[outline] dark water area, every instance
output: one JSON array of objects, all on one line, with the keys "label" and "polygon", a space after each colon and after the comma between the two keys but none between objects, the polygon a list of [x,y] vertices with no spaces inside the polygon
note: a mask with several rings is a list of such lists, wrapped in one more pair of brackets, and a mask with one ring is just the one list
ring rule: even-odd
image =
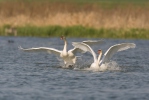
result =
[{"label": "dark water area", "polygon": [[[64,45],[63,41],[58,38],[44,38],[22,37],[0,37],[0,100],[148,100],[149,96],[149,40],[136,40],[114,39],[104,39],[106,43],[102,45],[98,45],[92,46],[96,53],[97,49],[102,49],[104,53],[110,46],[119,43],[126,43],[131,42],[136,44],[136,48],[120,52],[113,56],[112,61],[115,61],[119,66],[119,70],[109,70],[102,72],[83,71],[81,70],[68,69],[58,68],[62,65],[55,55],[49,54],[45,52],[35,52],[30,53],[28,52],[24,52],[18,49],[18,46],[22,46],[23,48],[40,47],[50,47],[62,50]],[[81,55],[81,59],[77,61],[76,67],[89,67],[92,62],[92,56],[89,52]],[[70,42],[75,42],[87,40],[97,40],[97,38],[67,38],[68,44],[69,49],[73,48]]]}]

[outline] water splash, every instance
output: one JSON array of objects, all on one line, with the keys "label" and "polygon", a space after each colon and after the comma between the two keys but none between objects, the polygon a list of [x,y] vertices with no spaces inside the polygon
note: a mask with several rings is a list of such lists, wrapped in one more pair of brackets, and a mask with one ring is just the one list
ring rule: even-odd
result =
[{"label": "water splash", "polygon": [[[73,65],[73,69],[76,70],[93,71],[93,69],[89,68],[91,64],[93,61],[93,59],[84,59],[80,56],[81,57],[77,57],[77,60],[75,65]],[[118,64],[118,63],[115,62],[117,61],[111,61],[102,66],[100,67],[104,67],[100,69],[99,67],[99,70],[96,71],[120,71],[121,69]],[[62,59],[58,58],[57,58],[59,62],[57,66],[62,67],[60,68],[65,68],[65,65]]]},{"label": "water splash", "polygon": [[91,59],[89,60],[85,59],[81,58],[83,57],[79,57],[79,59],[77,59],[75,66],[74,64],[74,69],[84,69],[90,66],[90,64],[94,61]]},{"label": "water splash", "polygon": [[121,70],[121,69],[118,64],[118,63],[115,62],[115,61],[111,61],[105,64],[107,68],[107,70],[113,71],[114,69],[114,71],[117,70],[117,71]]},{"label": "water splash", "polygon": [[82,62],[80,66],[79,64],[78,66],[74,68],[74,70],[78,70],[89,71],[94,71],[92,72],[96,71],[94,72],[99,71],[120,71],[121,69],[118,64],[119,63],[114,62],[116,61],[111,61],[101,66],[100,67],[100,68],[96,70],[94,69],[89,68],[89,67],[92,62],[92,60],[89,60]]}]

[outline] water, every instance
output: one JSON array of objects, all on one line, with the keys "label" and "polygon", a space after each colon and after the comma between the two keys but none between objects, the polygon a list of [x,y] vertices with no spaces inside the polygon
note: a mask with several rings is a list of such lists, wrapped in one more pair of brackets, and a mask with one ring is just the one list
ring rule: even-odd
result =
[{"label": "water", "polygon": [[[21,37],[0,37],[0,96],[0,100],[144,100],[149,98],[149,40],[132,40],[110,39],[105,39],[106,43],[103,45],[99,45],[93,46],[95,53],[98,49],[102,49],[104,53],[110,46],[117,43],[128,42],[132,42],[136,44],[136,48],[127,50],[116,54],[116,55],[111,59],[119,65],[119,69],[108,70],[104,72],[97,72],[77,70],[69,69],[63,69],[58,67],[62,64],[57,60],[57,57],[43,52],[39,53],[31,53],[25,52],[18,50],[18,46],[21,46],[25,48],[36,47],[42,46],[51,47],[59,49],[63,49],[63,42],[58,38],[43,38]],[[77,61],[77,67],[88,67],[92,61],[92,57],[90,53],[82,54],[82,59]],[[89,40],[86,38],[67,38],[69,44],[67,48],[72,48],[71,42],[78,41]]]}]

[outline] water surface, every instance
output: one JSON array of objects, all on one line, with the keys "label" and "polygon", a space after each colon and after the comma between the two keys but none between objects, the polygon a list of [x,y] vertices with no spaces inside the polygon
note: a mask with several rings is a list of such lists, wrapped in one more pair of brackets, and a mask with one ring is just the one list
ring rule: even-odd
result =
[{"label": "water surface", "polygon": [[[125,42],[132,42],[136,44],[136,48],[120,52],[113,56],[112,60],[116,62],[119,66],[120,70],[108,70],[104,72],[97,72],[85,71],[69,69],[63,69],[58,67],[62,65],[55,55],[51,55],[45,52],[37,53],[31,53],[25,52],[18,50],[18,46],[21,46],[25,48],[36,47],[42,47],[40,46],[48,47],[52,47],[61,50],[63,49],[63,41],[58,38],[44,38],[22,37],[0,37],[0,96],[0,100],[77,100],[137,100],[149,99],[149,40],[133,40],[111,39],[103,39],[107,42],[105,44],[93,46],[95,53],[98,49],[102,49],[104,53],[109,47],[115,44]],[[82,54],[82,59],[78,60],[76,66],[80,68],[81,67],[88,67],[92,61],[92,56],[90,53]],[[90,38],[67,38],[68,42],[68,49],[73,48],[70,42],[87,40]],[[95,37],[91,39],[96,40]]]}]

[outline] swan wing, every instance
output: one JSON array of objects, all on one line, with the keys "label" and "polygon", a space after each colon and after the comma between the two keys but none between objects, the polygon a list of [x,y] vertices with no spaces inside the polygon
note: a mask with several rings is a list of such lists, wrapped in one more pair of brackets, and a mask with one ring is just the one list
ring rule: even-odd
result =
[{"label": "swan wing", "polygon": [[80,53],[84,53],[86,52],[79,48],[74,48],[70,50],[67,52],[72,52],[73,54]]},{"label": "swan wing", "polygon": [[94,59],[94,62],[97,61],[96,55],[92,48],[88,45],[84,43],[80,42],[73,42],[72,45],[76,48],[78,48],[84,51],[84,52],[88,52],[87,51],[91,53]]},{"label": "swan wing", "polygon": [[89,40],[85,41],[81,41],[84,43],[90,46],[98,44],[103,44],[105,42],[102,40]]},{"label": "swan wing", "polygon": [[44,47],[32,48],[25,49],[20,46],[19,48],[18,46],[19,49],[27,52],[47,52],[51,54],[53,54],[60,55],[61,51],[53,48]]},{"label": "swan wing", "polygon": [[117,52],[129,49],[130,48],[135,48],[136,45],[133,43],[120,43],[122,44],[117,44],[110,47],[105,53],[103,57],[103,58],[100,63],[103,62],[101,63],[109,62],[113,55]]}]

